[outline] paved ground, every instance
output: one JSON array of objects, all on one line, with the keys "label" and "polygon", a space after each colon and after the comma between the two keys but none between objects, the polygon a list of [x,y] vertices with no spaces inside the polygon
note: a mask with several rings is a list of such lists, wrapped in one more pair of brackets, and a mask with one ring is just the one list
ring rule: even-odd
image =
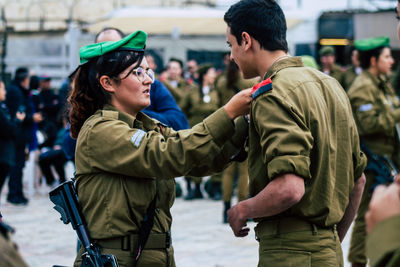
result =
[{"label": "paved ground", "polygon": [[[257,244],[254,238],[254,230],[250,232],[249,236],[244,238],[235,238],[227,224],[222,224],[222,203],[207,199],[191,201],[185,201],[180,198],[176,202],[172,210],[174,219],[172,231],[176,262],[178,267],[244,267],[257,266],[258,257]],[[16,206],[9,204],[5,201],[5,192],[3,191],[0,204],[0,208],[6,221],[17,229],[14,239],[19,246],[21,254],[30,267],[47,267],[56,264],[60,265],[71,266],[75,257],[76,236],[70,225],[64,225],[59,219],[59,214],[52,207],[52,203],[48,200],[47,193],[48,188],[40,188],[30,199],[29,206]],[[345,257],[349,246],[349,235],[343,243]],[[250,227],[254,228],[254,223],[250,223]],[[344,266],[350,266],[347,262]]]}]

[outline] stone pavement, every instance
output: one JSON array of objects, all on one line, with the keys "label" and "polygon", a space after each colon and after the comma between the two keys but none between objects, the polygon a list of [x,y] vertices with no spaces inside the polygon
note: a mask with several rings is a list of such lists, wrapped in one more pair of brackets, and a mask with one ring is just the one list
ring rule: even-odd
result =
[{"label": "stone pavement", "polygon": [[[178,267],[244,267],[257,266],[258,256],[258,245],[254,237],[254,223],[248,223],[252,230],[246,238],[235,238],[229,226],[221,223],[222,219],[222,202],[218,202],[207,199],[188,201],[178,198],[173,206],[172,213],[174,218],[172,232],[176,263]],[[4,216],[4,220],[15,228],[16,232],[12,239],[18,244],[21,254],[30,267],[49,267],[55,264],[59,265],[72,266],[75,257],[76,241],[76,235],[70,224],[65,226],[59,219],[59,214],[54,210],[47,194],[48,188],[41,188],[31,197],[28,206],[15,206],[6,202],[5,198],[6,194],[3,189],[0,205],[0,209]],[[345,257],[346,258],[349,245],[349,233],[343,244]],[[182,179],[178,177],[178,181],[183,183]],[[347,262],[344,266],[351,266]]]}]

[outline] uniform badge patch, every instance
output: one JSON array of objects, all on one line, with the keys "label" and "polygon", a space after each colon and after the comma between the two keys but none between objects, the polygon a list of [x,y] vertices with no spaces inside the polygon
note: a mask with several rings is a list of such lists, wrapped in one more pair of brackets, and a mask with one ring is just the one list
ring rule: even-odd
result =
[{"label": "uniform badge patch", "polygon": [[146,133],[145,131],[138,129],[140,130],[138,130],[132,135],[131,140],[132,144],[136,147],[139,147],[142,140]]},{"label": "uniform badge patch", "polygon": [[359,107],[359,111],[364,112],[364,111],[368,111],[372,109],[372,104],[370,103],[368,104],[362,105]]},{"label": "uniform badge patch", "polygon": [[262,94],[271,90],[272,90],[272,82],[270,78],[267,79],[255,85],[252,90],[251,95],[253,100],[255,99]]}]

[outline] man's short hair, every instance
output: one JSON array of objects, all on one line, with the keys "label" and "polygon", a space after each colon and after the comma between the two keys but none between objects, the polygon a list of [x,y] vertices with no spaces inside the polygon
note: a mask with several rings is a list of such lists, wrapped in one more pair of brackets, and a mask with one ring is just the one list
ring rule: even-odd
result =
[{"label": "man's short hair", "polygon": [[242,33],[246,32],[256,40],[257,40],[263,49],[271,51],[282,50],[286,52],[288,51],[288,47],[286,39],[286,33],[287,29],[285,16],[279,5],[273,0],[243,0],[231,6],[224,16],[224,20],[230,28],[231,34],[235,36],[238,43],[240,46],[242,39]]},{"label": "man's short hair", "polygon": [[117,32],[120,35],[121,39],[125,37],[125,35],[120,29],[112,27],[106,27],[104,28],[96,34],[95,38],[95,42],[96,42],[100,34],[104,33],[104,32],[112,30]]},{"label": "man's short hair", "polygon": [[19,82],[21,82],[27,78],[29,77],[29,72],[28,68],[24,67],[21,67],[17,68],[15,72],[15,76],[14,79]]},{"label": "man's short hair", "polygon": [[172,57],[172,58],[169,59],[168,66],[170,62],[175,62],[179,63],[180,66],[183,70],[183,61],[177,58]]}]

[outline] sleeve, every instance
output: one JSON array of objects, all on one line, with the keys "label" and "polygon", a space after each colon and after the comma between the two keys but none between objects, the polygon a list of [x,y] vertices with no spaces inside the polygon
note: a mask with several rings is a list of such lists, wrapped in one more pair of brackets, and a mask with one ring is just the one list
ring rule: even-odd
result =
[{"label": "sleeve", "polygon": [[189,128],[189,126],[185,115],[180,109],[171,94],[161,82],[155,80],[154,89],[152,84],[153,95],[152,99],[151,108],[147,108],[143,110],[143,113],[159,121],[176,130],[180,130]]},{"label": "sleeve", "polygon": [[17,135],[17,128],[20,123],[21,122],[17,119],[12,120],[7,118],[5,114],[0,110],[0,129],[1,129],[0,133],[0,137],[7,138],[11,138]]},{"label": "sleeve", "polygon": [[285,102],[281,99],[271,94],[267,93],[257,98],[253,103],[252,112],[251,116],[257,132],[260,137],[260,142],[263,160],[267,167],[269,180],[279,175],[287,173],[292,173],[297,175],[306,179],[311,179],[310,166],[310,153],[313,143],[313,137],[299,113],[295,111],[294,107]]},{"label": "sleeve", "polygon": [[377,224],[372,231],[367,237],[366,249],[367,255],[370,260],[370,265],[373,267],[389,267],[400,266],[400,227],[399,229],[400,221],[400,216],[394,216],[383,221]]},{"label": "sleeve", "polygon": [[226,142],[233,134],[235,130],[234,125],[227,115],[224,109],[219,109],[207,118],[203,122],[198,124],[191,129],[178,131],[170,137],[166,137],[155,131],[144,132],[138,129],[133,129],[128,126],[122,121],[102,118],[102,120],[97,122],[86,134],[87,143],[82,152],[87,154],[91,168],[125,175],[145,178],[150,177],[169,178],[184,175],[197,166],[209,166],[213,161],[216,156],[220,154],[222,148]]},{"label": "sleeve", "polygon": [[5,101],[9,111],[12,119],[14,119],[17,111],[20,106],[24,105],[22,93],[12,87],[11,87],[7,89],[7,96]]},{"label": "sleeve", "polygon": [[[392,131],[395,126],[395,118],[392,110],[389,109],[389,106],[382,103],[378,103],[379,99],[379,95],[376,95],[377,91],[372,88],[373,85],[367,85],[363,84],[366,85],[361,88],[350,93],[349,96],[354,114],[359,127],[360,133],[362,135],[374,134],[379,133],[387,133]],[[388,107],[387,109],[383,108],[384,106]]]}]

